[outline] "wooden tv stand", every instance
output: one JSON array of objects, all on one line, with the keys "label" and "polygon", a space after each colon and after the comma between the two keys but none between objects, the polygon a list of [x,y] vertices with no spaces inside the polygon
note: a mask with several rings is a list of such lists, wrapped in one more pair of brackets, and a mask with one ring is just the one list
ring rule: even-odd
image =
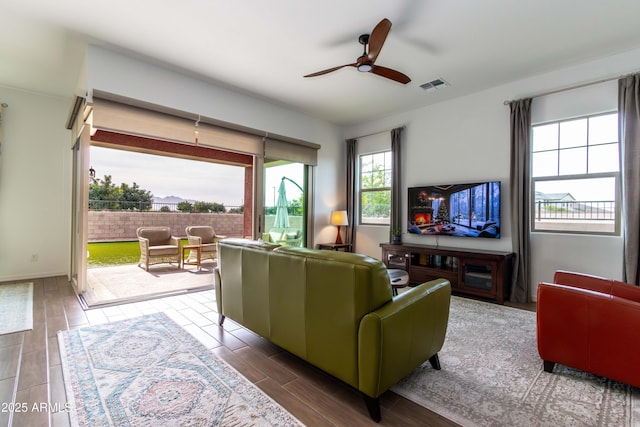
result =
[{"label": "wooden tv stand", "polygon": [[421,245],[405,244],[398,245],[382,243],[382,259],[387,268],[404,269],[409,273],[410,284],[417,284],[439,278],[446,278],[451,284],[453,294],[469,295],[492,300],[502,304],[509,296],[512,267],[515,253],[493,251],[460,249]]}]

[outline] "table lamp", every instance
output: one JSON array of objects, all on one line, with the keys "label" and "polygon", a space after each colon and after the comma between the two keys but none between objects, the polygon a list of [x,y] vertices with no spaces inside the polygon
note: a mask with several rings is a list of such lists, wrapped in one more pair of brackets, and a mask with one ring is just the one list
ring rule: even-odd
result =
[{"label": "table lamp", "polygon": [[331,225],[337,226],[337,235],[336,239],[335,244],[342,244],[341,234],[340,232],[341,226],[347,226],[348,224],[347,211],[343,210],[339,210],[337,211],[332,211],[331,214],[330,221]]}]

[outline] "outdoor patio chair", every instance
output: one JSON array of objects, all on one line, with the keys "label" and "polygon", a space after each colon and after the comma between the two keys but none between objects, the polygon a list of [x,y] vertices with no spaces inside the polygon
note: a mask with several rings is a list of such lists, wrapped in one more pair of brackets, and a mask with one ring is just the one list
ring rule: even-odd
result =
[{"label": "outdoor patio chair", "polygon": [[268,242],[274,243],[285,246],[302,246],[302,230],[290,228],[279,228],[275,227],[275,228],[270,229],[268,233],[263,233],[263,241]]},{"label": "outdoor patio chair", "polygon": [[[227,236],[216,235],[216,234],[212,226],[188,226],[185,230],[188,240],[188,245],[199,245],[201,248],[201,260],[208,259],[217,260],[217,242],[221,239]],[[195,251],[190,251],[188,259],[191,262],[197,255]]]},{"label": "outdoor patio chair", "polygon": [[139,227],[136,232],[139,241],[141,254],[138,266],[148,271],[150,265],[162,263],[177,263],[178,268],[180,268],[180,240],[172,235],[170,227]]}]

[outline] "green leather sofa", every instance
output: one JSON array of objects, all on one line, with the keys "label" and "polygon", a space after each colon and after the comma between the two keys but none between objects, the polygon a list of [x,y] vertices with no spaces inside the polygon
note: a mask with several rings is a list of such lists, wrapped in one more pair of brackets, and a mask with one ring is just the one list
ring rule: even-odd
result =
[{"label": "green leather sofa", "polygon": [[219,264],[214,273],[220,326],[227,317],[357,389],[363,394],[370,415],[376,422],[381,419],[378,397],[428,359],[434,369],[440,369],[438,353],[444,342],[448,321],[451,289],[448,280],[440,279],[414,286],[394,298],[385,266],[378,260],[359,254],[278,245],[242,239],[226,239],[219,242]]}]

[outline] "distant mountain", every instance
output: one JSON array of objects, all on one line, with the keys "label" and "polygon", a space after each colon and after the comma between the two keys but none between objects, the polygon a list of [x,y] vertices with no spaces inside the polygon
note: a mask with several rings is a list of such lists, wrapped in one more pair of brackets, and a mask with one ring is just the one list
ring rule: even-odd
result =
[{"label": "distant mountain", "polygon": [[171,195],[173,196],[159,197],[153,197],[153,203],[156,204],[176,204],[187,201],[191,203],[195,203],[195,200],[190,200],[184,199],[180,197]]}]

